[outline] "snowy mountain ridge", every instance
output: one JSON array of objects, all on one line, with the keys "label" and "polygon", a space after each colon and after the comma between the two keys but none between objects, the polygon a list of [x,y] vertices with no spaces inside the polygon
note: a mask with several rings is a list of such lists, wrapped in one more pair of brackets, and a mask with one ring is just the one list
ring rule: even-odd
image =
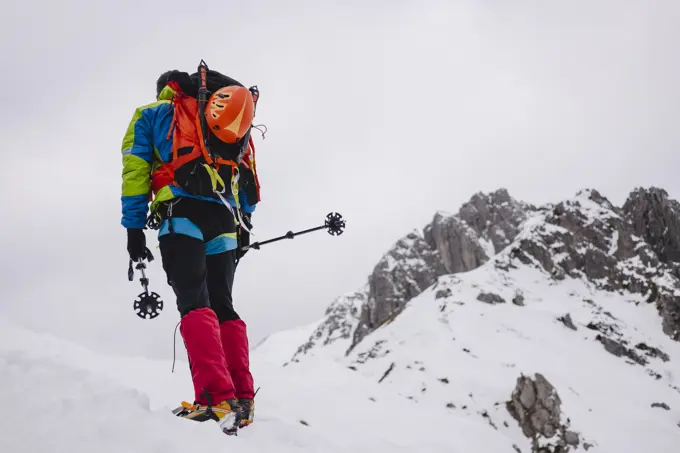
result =
[{"label": "snowy mountain ridge", "polygon": [[[594,190],[583,190],[570,200],[538,207],[510,200],[505,190],[489,196],[477,195],[453,217],[437,213],[432,223],[398,241],[375,268],[365,289],[337,299],[309,338],[292,357],[290,366],[328,356],[354,371],[372,379],[417,404],[434,405],[485,420],[491,428],[509,436],[516,451],[567,451],[597,447],[601,451],[673,451],[680,437],[680,381],[676,364],[680,359],[680,273],[677,262],[680,210],[662,189],[636,189],[620,209]],[[543,390],[546,407],[525,394]],[[564,410],[553,413],[547,409],[562,405]]]}]

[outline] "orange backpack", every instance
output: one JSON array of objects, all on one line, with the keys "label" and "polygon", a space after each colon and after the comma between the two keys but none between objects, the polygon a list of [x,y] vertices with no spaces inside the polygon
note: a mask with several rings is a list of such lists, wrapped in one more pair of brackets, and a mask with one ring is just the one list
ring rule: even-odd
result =
[{"label": "orange backpack", "polygon": [[[177,81],[170,81],[166,84],[175,92],[172,101],[174,109],[173,117],[167,138],[172,137],[171,161],[159,165],[152,173],[151,178],[152,189],[155,194],[168,185],[179,187],[191,195],[212,198],[218,198],[233,212],[232,208],[223,195],[228,189],[234,198],[237,209],[235,216],[242,222],[238,191],[240,171],[244,171],[244,182],[248,187],[248,197],[250,205],[260,201],[260,187],[255,164],[255,147],[249,130],[241,140],[232,144],[221,141],[210,132],[206,125],[204,112],[208,97],[206,85],[207,66],[202,60],[199,70],[201,81],[197,98],[187,94]],[[259,97],[259,91],[256,86],[249,88],[255,105]]]}]

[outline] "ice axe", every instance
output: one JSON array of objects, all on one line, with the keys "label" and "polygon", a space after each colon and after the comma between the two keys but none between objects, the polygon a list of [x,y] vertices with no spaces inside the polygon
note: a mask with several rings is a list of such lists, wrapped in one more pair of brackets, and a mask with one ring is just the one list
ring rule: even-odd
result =
[{"label": "ice axe", "polygon": [[[163,308],[163,302],[158,294],[154,292],[150,292],[148,288],[149,280],[145,274],[146,265],[142,259],[139,260],[134,268],[141,272],[141,276],[140,281],[145,291],[139,294],[133,304],[136,315],[143,319],[153,319],[159,315]],[[131,258],[129,262],[128,275],[129,282],[134,280],[133,261]],[[151,253],[147,253],[147,258],[149,262],[154,259]]]},{"label": "ice axe", "polygon": [[296,236],[324,229],[326,229],[329,234],[333,236],[339,236],[344,232],[345,226],[345,222],[340,214],[336,212],[331,212],[326,217],[324,224],[316,227],[297,232],[289,231],[284,235],[260,242],[256,242],[247,246],[241,247],[240,249],[243,253],[250,249],[259,250],[261,246],[285,239],[292,239]]}]

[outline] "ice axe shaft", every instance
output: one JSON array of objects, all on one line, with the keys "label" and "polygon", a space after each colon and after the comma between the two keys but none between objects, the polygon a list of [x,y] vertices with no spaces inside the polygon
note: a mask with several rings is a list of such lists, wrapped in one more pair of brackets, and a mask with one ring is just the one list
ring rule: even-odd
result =
[{"label": "ice axe shaft", "polygon": [[345,222],[339,213],[332,212],[326,216],[326,220],[324,224],[316,227],[296,232],[290,231],[284,235],[260,242],[256,242],[247,246],[241,248],[241,251],[245,251],[251,249],[259,250],[261,246],[285,239],[292,239],[297,236],[324,229],[326,229],[328,233],[334,236],[337,236],[343,233],[345,228]]}]

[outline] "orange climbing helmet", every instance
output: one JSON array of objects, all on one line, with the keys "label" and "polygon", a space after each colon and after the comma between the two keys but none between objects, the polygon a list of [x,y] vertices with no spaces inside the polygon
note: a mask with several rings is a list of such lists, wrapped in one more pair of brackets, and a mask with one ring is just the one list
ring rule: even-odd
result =
[{"label": "orange climbing helmet", "polygon": [[254,101],[251,91],[244,87],[240,86],[228,86],[219,89],[211,95],[205,110],[206,121],[209,128],[215,136],[225,143],[233,144],[238,142],[244,137],[251,127],[254,116]]}]

